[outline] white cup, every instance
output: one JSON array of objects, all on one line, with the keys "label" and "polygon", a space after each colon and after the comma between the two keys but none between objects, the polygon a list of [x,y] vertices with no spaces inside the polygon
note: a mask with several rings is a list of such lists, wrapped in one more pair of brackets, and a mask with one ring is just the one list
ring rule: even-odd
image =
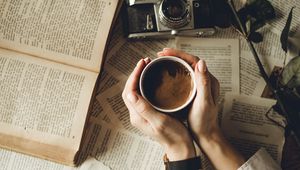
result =
[{"label": "white cup", "polygon": [[[151,61],[144,69],[140,77],[139,84],[141,94],[156,110],[167,113],[171,113],[179,111],[183,109],[189,105],[193,100],[195,96],[196,92],[196,86],[195,75],[194,71],[190,65],[188,63],[181,59],[177,57],[171,56],[166,56],[162,57],[159,57]],[[183,104],[178,107],[170,109],[161,108],[153,104],[147,97],[144,90],[145,90],[143,85],[145,76],[148,71],[150,71],[153,66],[158,63],[166,60],[169,61],[178,62],[188,70],[191,78],[192,84],[192,89],[190,92],[188,99]]]}]

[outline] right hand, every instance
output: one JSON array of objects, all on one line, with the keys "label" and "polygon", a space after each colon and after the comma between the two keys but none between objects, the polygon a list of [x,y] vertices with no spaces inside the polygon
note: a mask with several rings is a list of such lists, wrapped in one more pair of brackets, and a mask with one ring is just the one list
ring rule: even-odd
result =
[{"label": "right hand", "polygon": [[160,56],[176,56],[183,59],[187,62],[194,68],[196,81],[197,90],[197,94],[192,105],[189,115],[188,120],[191,129],[194,134],[195,138],[202,149],[208,157],[216,169],[229,170],[234,170],[239,168],[245,161],[242,155],[235,150],[225,138],[222,133],[218,125],[217,120],[217,116],[218,108],[217,103],[219,95],[219,90],[220,86],[216,78],[212,75],[209,72],[204,61],[205,60],[200,60],[196,57],[177,50],[168,48],[157,54]]},{"label": "right hand", "polygon": [[193,132],[195,136],[199,143],[201,139],[209,139],[213,133],[220,131],[217,122],[217,115],[218,109],[217,102],[219,95],[219,90],[220,86],[218,81],[213,75],[209,73],[204,60],[199,60],[199,58],[181,51],[173,49],[166,48],[157,54],[160,56],[176,56],[184,60],[190,64],[193,68],[195,72],[197,90],[197,94],[192,105],[189,115],[188,120],[190,127]]}]

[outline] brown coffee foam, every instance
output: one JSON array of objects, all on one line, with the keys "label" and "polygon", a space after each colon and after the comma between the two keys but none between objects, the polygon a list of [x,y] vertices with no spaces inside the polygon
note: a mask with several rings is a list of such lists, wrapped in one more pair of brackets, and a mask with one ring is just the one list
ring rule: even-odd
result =
[{"label": "brown coffee foam", "polygon": [[152,104],[160,108],[165,109],[174,109],[179,107],[185,104],[192,94],[193,84],[189,70],[180,63],[175,61],[171,61],[167,60],[168,61],[161,61],[153,65],[147,72],[144,77],[144,84],[143,82],[145,96]]}]

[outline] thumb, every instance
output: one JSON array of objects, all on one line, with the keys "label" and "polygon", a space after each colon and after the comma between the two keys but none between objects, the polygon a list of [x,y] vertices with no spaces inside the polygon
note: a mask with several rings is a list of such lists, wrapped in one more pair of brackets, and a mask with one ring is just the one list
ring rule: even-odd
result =
[{"label": "thumb", "polygon": [[144,98],[135,92],[131,92],[127,95],[127,99],[129,100],[132,107],[139,115],[150,123],[153,124],[157,123],[159,120],[160,113],[157,112]]},{"label": "thumb", "polygon": [[213,100],[211,92],[211,81],[208,70],[206,64],[204,60],[199,60],[195,68],[195,75],[197,90],[197,96],[198,96],[200,100],[204,101],[208,101],[209,103],[213,103]]}]

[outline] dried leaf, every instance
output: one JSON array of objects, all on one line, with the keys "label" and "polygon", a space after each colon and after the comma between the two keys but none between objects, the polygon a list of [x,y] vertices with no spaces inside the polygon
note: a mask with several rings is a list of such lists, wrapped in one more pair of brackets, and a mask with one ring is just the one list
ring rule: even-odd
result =
[{"label": "dried leaf", "polygon": [[[277,105],[272,108],[277,109],[278,112],[279,110],[279,113],[287,118],[288,125],[291,130],[293,130],[299,141],[300,139],[300,123],[299,125],[300,119],[300,107],[299,102],[300,104],[300,98],[292,91],[288,89],[283,89],[285,90],[279,90],[277,94],[280,99],[282,104],[283,105],[279,106],[277,101]],[[281,111],[281,106],[284,106],[283,107],[285,111],[285,113]]]},{"label": "dried leaf", "polygon": [[281,34],[281,38],[280,39],[282,48],[287,54],[288,43],[288,39],[291,25],[293,14],[293,12],[294,6],[290,11],[286,24]]},{"label": "dried leaf", "polygon": [[293,58],[287,65],[284,69],[283,74],[282,72],[282,77],[281,81],[282,85],[286,86],[290,88],[295,88],[300,86],[300,56]]},{"label": "dried leaf", "polygon": [[263,37],[260,33],[256,32],[252,32],[249,36],[249,40],[255,43],[258,43],[263,41]]},{"label": "dried leaf", "polygon": [[[238,15],[240,19],[242,24],[246,31],[249,37],[250,41],[257,43],[262,41],[262,37],[261,35],[257,33],[257,30],[264,26],[266,22],[276,17],[275,12],[275,11],[271,3],[267,0],[247,0],[247,2],[245,6],[238,11]],[[237,25],[237,22],[232,24]],[[239,26],[236,27],[239,29]]]},{"label": "dried leaf", "polygon": [[248,0],[247,3],[247,7],[250,15],[260,22],[263,23],[267,21],[275,18],[276,17],[275,10],[272,5],[268,0]]}]

